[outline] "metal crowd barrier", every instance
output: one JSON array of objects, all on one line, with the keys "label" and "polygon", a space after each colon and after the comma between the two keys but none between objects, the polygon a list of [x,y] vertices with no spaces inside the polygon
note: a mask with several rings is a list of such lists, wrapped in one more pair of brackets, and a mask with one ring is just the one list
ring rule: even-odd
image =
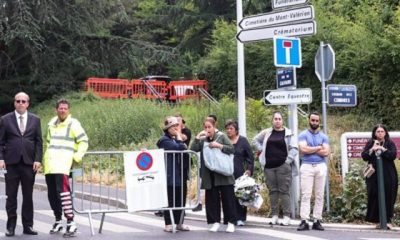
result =
[{"label": "metal crowd barrier", "polygon": [[[7,170],[3,169],[1,169],[0,172],[0,176],[4,177],[4,174],[8,173],[7,172]],[[0,199],[7,199],[7,195],[6,194],[2,195],[0,190]]]},{"label": "metal crowd barrier", "polygon": [[[81,163],[79,168],[73,169],[72,174],[72,182],[71,186],[73,209],[76,213],[88,215],[92,237],[95,233],[94,230],[92,214],[102,214],[98,233],[101,233],[106,213],[128,212],[127,208],[126,191],[124,172],[124,166],[123,151],[106,152],[98,151],[96,152],[90,152],[86,153]],[[149,211],[157,211],[159,210],[168,211],[171,217],[173,228],[173,232],[177,232],[173,216],[173,210],[193,210],[200,202],[200,174],[199,170],[200,162],[200,154],[189,150],[185,151],[164,151],[165,167],[167,170],[169,164],[174,164],[178,163],[182,173],[184,168],[184,162],[180,159],[188,159],[187,165],[189,169],[187,185],[188,193],[194,188],[196,194],[193,199],[188,199],[186,194],[187,201],[185,206],[177,206],[167,207],[160,209],[153,209]],[[172,163],[167,161],[167,154],[172,154]],[[175,176],[175,167],[173,171],[173,176]],[[181,218],[182,222],[184,211],[183,211]],[[181,183],[183,176],[181,173]],[[173,185],[176,186],[175,179]],[[183,188],[180,195],[183,196],[182,192]]]}]

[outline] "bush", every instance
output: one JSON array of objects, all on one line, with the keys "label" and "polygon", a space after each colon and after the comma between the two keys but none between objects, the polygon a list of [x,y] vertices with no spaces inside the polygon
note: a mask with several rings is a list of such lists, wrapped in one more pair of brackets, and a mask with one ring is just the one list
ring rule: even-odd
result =
[{"label": "bush", "polygon": [[366,215],[367,205],[367,196],[365,180],[362,174],[362,169],[366,163],[359,162],[355,162],[351,165],[350,170],[346,175],[344,188],[342,194],[338,196],[332,198],[330,211],[329,215],[323,216],[325,217],[333,222],[352,222],[363,221]]},{"label": "bush", "polygon": [[[182,102],[178,104],[172,104],[141,99],[116,99],[112,100],[99,98],[90,93],[71,93],[61,97],[69,100],[71,104],[71,115],[79,120],[87,133],[89,137],[89,148],[91,151],[96,150],[137,150],[143,148],[151,149],[156,147],[156,142],[163,133],[163,121],[166,116],[173,115],[180,113],[183,115],[188,128],[192,130],[193,138],[203,127],[203,120],[210,114],[215,114],[218,118],[218,129],[224,129],[224,124],[226,120],[231,118],[236,119],[237,113],[236,103],[226,95],[220,101],[220,106],[218,107],[207,101],[203,101],[191,100]],[[46,135],[47,124],[51,118],[55,116],[55,103],[58,99],[55,99],[44,102],[33,109],[41,118],[43,135]]]}]

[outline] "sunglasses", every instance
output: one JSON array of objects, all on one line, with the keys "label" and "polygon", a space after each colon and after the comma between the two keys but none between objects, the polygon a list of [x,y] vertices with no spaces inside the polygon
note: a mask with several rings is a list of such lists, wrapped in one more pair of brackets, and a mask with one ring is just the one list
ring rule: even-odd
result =
[{"label": "sunglasses", "polygon": [[15,100],[15,102],[19,104],[20,103],[24,104],[28,101],[24,100]]}]

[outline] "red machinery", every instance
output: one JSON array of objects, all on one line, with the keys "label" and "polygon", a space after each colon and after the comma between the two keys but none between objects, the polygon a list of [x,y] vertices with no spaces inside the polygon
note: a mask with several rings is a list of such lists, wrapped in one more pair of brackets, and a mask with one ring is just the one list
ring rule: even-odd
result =
[{"label": "red machinery", "polygon": [[171,80],[171,78],[167,76],[150,76],[140,79],[134,79],[130,81],[126,79],[91,78],[85,81],[85,91],[92,91],[97,95],[104,98],[135,98],[156,99],[174,101],[192,98],[200,98],[208,89],[207,80]]}]

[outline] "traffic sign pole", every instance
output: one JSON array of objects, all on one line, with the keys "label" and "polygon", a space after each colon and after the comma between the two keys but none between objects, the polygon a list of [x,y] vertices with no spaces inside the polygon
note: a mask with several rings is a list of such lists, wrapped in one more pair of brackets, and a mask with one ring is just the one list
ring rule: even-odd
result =
[{"label": "traffic sign pole", "polygon": [[[327,101],[326,97],[325,76],[325,61],[323,61],[324,57],[324,53],[323,48],[324,48],[324,44],[322,41],[320,44],[320,52],[322,61],[321,63],[322,67],[321,76],[321,82],[322,102],[322,108],[323,128],[323,132],[327,135],[328,128],[327,123],[327,112],[326,107]],[[326,208],[327,212],[331,211],[330,210],[330,199],[329,192],[330,194],[329,175],[329,168],[328,170],[326,180]],[[325,157],[325,160],[328,166],[329,166],[328,162],[330,158]]]},{"label": "traffic sign pole", "polygon": [[[245,91],[245,78],[244,55],[244,47],[242,42],[237,41],[237,71],[238,77],[237,75],[238,91],[238,118],[239,130],[239,134],[243,136],[247,136],[246,126],[246,122]],[[242,0],[236,0],[237,8],[237,24],[241,21],[243,17],[242,6]],[[239,26],[237,26],[237,34],[241,30]]]},{"label": "traffic sign pole", "polygon": [[[288,124],[290,130],[291,128],[293,135],[293,139],[298,139],[298,117],[297,104],[290,104],[288,107]],[[291,194],[291,217],[294,218],[296,217],[296,209],[300,209],[298,207],[298,203],[297,199],[299,199],[300,193],[300,182],[298,177],[293,177],[292,181]],[[293,80],[295,84],[290,89],[296,90],[297,82],[296,69],[297,68],[293,67]],[[299,159],[298,154],[294,160],[297,164],[294,166],[299,166]]]},{"label": "traffic sign pole", "polygon": [[[325,77],[325,62],[322,60],[321,63],[322,67],[321,72],[321,86],[322,102],[322,106],[323,124],[323,131],[326,135],[327,133],[327,119],[326,107],[327,101],[326,96]],[[324,47],[324,43],[322,42],[320,42],[320,51],[321,59],[323,59],[324,59],[324,53],[323,49]]]},{"label": "traffic sign pole", "polygon": [[382,158],[381,153],[382,155],[382,151],[375,153],[377,158],[377,171],[378,191],[378,206],[379,212],[380,228],[383,229],[387,229],[387,219],[386,210],[385,195],[384,178]]}]

